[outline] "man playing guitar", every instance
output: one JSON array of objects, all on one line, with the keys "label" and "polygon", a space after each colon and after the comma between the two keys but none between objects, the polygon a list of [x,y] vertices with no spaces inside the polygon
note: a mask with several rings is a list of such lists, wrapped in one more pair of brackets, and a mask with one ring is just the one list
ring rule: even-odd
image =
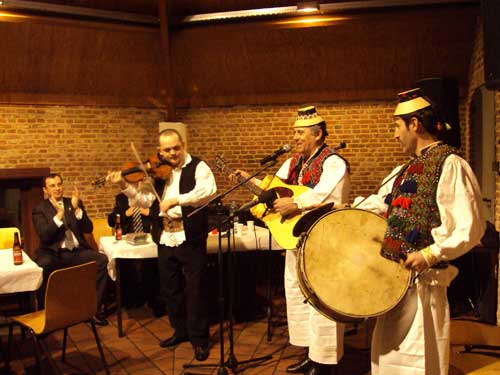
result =
[{"label": "man playing guitar", "polygon": [[[284,162],[275,175],[288,184],[306,186],[311,188],[297,196],[289,197],[278,197],[272,204],[273,208],[285,218],[300,214],[305,210],[326,203],[347,204],[350,188],[350,180],[347,162],[325,143],[325,139],[328,134],[325,121],[319,116],[314,106],[298,109],[298,113],[294,126],[294,141],[296,154]],[[343,338],[344,326],[323,316],[308,304],[303,303],[304,297],[299,287],[296,266],[296,249],[289,249],[286,254],[285,277],[285,288],[289,334],[291,344],[309,348],[307,357],[287,368],[288,373],[326,374],[330,375],[333,365],[337,364],[343,355]],[[248,178],[249,174],[238,169],[230,178],[234,181],[241,177]]]}]

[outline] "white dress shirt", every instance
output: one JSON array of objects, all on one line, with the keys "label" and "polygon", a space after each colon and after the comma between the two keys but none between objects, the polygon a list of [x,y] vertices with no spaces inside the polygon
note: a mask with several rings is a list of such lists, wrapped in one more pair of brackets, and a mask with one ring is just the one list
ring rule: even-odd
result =
[{"label": "white dress shirt", "polygon": [[[350,178],[345,161],[340,157],[336,155],[331,155],[324,161],[322,174],[318,183],[314,188],[295,197],[294,202],[301,208],[308,208],[319,204],[332,202],[339,203],[348,203],[350,188]],[[276,174],[276,176],[283,180],[287,180],[290,164],[292,157],[285,161]],[[301,185],[300,178],[298,183]],[[312,155],[316,153],[315,151]]]},{"label": "white dress shirt", "polygon": [[[468,163],[458,155],[452,154],[447,157],[443,163],[441,176],[438,183],[436,200],[442,224],[431,231],[434,242],[430,247],[433,255],[440,261],[448,261],[461,256],[479,243],[484,233],[486,226],[482,211],[482,197],[478,182]],[[364,209],[381,214],[387,213],[388,206],[383,202],[387,194],[391,192],[395,178],[390,182],[382,187],[377,194],[369,196],[365,201],[358,205],[354,204],[356,208]],[[392,176],[394,172],[401,169],[401,165],[388,175]],[[358,202],[363,198],[357,197],[354,203]]]},{"label": "white dress shirt", "polygon": [[[77,247],[78,247],[79,243],[79,242],[73,232],[68,228],[65,233],[65,238],[61,243],[60,248],[69,248],[67,249],[72,250]],[[54,223],[59,227],[60,227],[64,224],[63,220],[59,220],[56,214],[53,218]],[[75,215],[77,219],[77,220],[81,220],[83,216],[83,211],[79,209]],[[64,210],[64,205],[63,200],[57,202]],[[72,207],[69,208],[72,209]]]},{"label": "white dress shirt", "polygon": [[[171,208],[164,214],[161,210],[159,216],[167,216],[173,219],[182,219],[182,206],[187,206],[198,207],[208,202],[212,196],[216,193],[217,189],[214,176],[208,165],[204,161],[200,161],[197,166],[195,172],[195,187],[187,193],[183,194],[179,194],[181,172],[184,167],[191,162],[192,158],[190,154],[186,154],[186,158],[184,164],[180,167],[173,169],[171,175],[170,179],[166,182],[162,197],[162,201],[173,198],[178,198],[179,205]],[[141,207],[150,207],[156,198],[154,194],[150,192],[139,192],[135,186],[130,185],[122,192],[128,197],[138,204]],[[185,231],[173,232],[169,232],[163,231],[160,238],[160,244],[171,247],[180,245],[186,240]]]}]

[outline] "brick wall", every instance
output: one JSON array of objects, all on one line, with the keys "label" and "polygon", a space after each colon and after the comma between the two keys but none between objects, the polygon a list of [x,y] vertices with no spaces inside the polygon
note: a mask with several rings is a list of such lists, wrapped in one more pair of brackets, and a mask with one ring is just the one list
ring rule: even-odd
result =
[{"label": "brick wall", "polygon": [[[498,140],[500,139],[500,91],[497,91],[495,95],[495,106],[496,142],[496,160],[500,160],[500,145]],[[496,182],[496,196],[495,219],[495,226],[497,229],[497,231],[500,230],[500,179],[497,173]],[[498,288],[498,292],[497,299],[498,303],[497,314],[497,325],[499,325],[500,319],[500,288]],[[500,275],[499,273],[498,285],[500,285]]]},{"label": "brick wall", "polygon": [[[96,176],[103,176],[109,170],[120,168],[123,162],[135,160],[130,148],[130,141],[134,142],[140,154],[146,156],[155,152],[157,125],[162,116],[155,110],[128,108],[68,107],[60,106],[24,106],[2,105],[0,109],[0,141],[4,146],[0,158],[0,168],[50,167],[53,172],[60,172],[65,179],[68,195],[74,183],[79,187],[87,208],[92,217],[104,217],[113,205],[113,197],[119,190],[109,185],[96,191],[91,185]],[[282,105],[267,106],[245,106],[218,108],[186,109],[179,112],[178,120],[188,124],[188,141],[190,153],[201,157],[211,164],[216,155],[225,155],[229,169],[241,168],[253,173],[259,169],[258,161],[286,143],[292,143],[292,127],[298,106]],[[352,188],[351,197],[368,194],[375,191],[380,181],[397,165],[404,162],[405,158],[399,145],[393,140],[392,115],[395,102],[365,102],[361,103],[316,103],[319,112],[326,120],[329,133],[327,143],[333,146],[345,141],[348,148],[338,151],[349,160],[351,167]],[[224,202],[235,200],[241,203],[250,199],[252,195],[241,187],[229,195]],[[224,191],[230,187],[227,176],[214,168],[219,191]],[[277,170],[277,166],[267,172],[271,173]],[[287,156],[283,155],[278,166]]]},{"label": "brick wall", "polygon": [[[469,71],[469,84],[466,101],[466,113],[468,113],[473,95],[476,89],[484,84],[484,62],[483,39],[482,26],[479,19],[473,49]],[[470,155],[470,125],[468,116],[465,116],[466,129],[465,133],[465,137],[467,148],[467,155]]]},{"label": "brick wall", "polygon": [[[185,110],[179,113],[179,120],[189,125],[189,147],[192,153],[201,156],[210,162],[216,155],[224,154],[228,165],[231,169],[241,168],[253,173],[259,169],[258,160],[287,143],[292,144],[293,124],[298,106],[280,105],[272,106],[245,106],[226,108],[210,108]],[[347,142],[347,148],[339,151],[351,164],[353,188],[352,196],[373,192],[381,179],[389,173],[395,165],[405,159],[398,144],[392,138],[392,115],[395,103],[379,102],[364,102],[360,103],[315,103],[319,113],[326,121],[329,134],[326,142],[333,147],[341,142]],[[227,201],[234,200],[241,202],[251,199],[251,194],[245,190],[239,189],[228,196]],[[219,189],[226,190],[230,185],[225,175],[217,170],[216,176]],[[287,158],[284,154],[279,160],[278,166]],[[268,172],[275,172],[276,167]]]},{"label": "brick wall", "polygon": [[[156,145],[155,135],[161,116],[157,111],[131,108],[116,108],[1,105],[0,110],[0,141],[3,151],[0,155],[0,168],[17,168],[50,167],[51,171],[61,173],[65,179],[67,194],[74,183],[78,186],[87,208],[92,217],[102,217],[111,209],[116,188],[109,186],[96,191],[90,184],[98,176],[106,175],[106,171],[120,168],[123,162],[134,160],[129,144],[132,140],[141,155],[151,155]],[[298,106],[246,106],[242,107],[193,109],[180,111],[178,120],[188,124],[189,151],[211,163],[216,155],[224,154],[230,168],[242,168],[254,173],[259,168],[258,161],[284,144],[292,142],[292,126]],[[394,102],[317,104],[318,112],[327,120],[329,135],[327,140],[330,145],[337,145],[342,141],[347,143],[347,148],[340,151],[351,163],[353,190],[352,196],[371,193],[380,181],[396,164],[405,160],[398,144],[392,140],[392,114]],[[243,202],[252,197],[247,191],[240,189],[231,194],[227,199]],[[215,173],[220,191],[230,187],[227,176],[220,172]]]},{"label": "brick wall", "polygon": [[130,108],[126,109],[83,107],[43,106],[24,106],[0,105],[0,142],[2,149],[0,156],[0,168],[23,168],[50,167],[52,172],[60,172],[65,180],[66,193],[70,194],[74,183],[81,191],[81,196],[92,218],[103,217],[112,208],[117,188],[108,186],[95,191],[91,184],[97,176],[105,176],[107,171],[122,167],[122,163],[135,160],[129,146],[132,140],[141,155],[148,155],[155,151],[157,124],[161,117],[157,111]]},{"label": "brick wall", "polygon": [[[471,62],[469,76],[469,86],[466,104],[467,114],[472,97],[476,89],[485,83],[484,78],[484,57],[483,34],[483,26],[481,21],[479,18],[477,23],[478,23]],[[499,160],[500,156],[500,146],[498,142],[500,138],[500,92],[497,91],[495,95],[495,110],[496,114],[495,119],[496,132],[496,160]],[[497,203],[495,208],[495,226],[497,230],[500,230],[500,206],[498,202],[500,202],[500,179],[497,175],[496,182],[496,201]],[[500,322],[500,304],[497,310],[497,322]],[[466,137],[467,145],[469,145],[470,132],[467,132]],[[469,119],[467,115],[466,120],[466,128],[470,129]],[[500,290],[499,288],[498,297],[498,301],[500,301]]]}]

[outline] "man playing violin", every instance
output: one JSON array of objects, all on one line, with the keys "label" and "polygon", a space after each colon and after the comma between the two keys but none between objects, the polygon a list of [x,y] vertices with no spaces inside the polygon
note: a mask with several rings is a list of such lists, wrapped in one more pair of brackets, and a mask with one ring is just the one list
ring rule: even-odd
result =
[{"label": "man playing violin", "polygon": [[204,361],[208,356],[209,326],[208,319],[205,271],[207,261],[206,246],[208,231],[208,210],[204,209],[188,217],[191,212],[208,201],[217,192],[216,184],[212,172],[206,163],[198,158],[187,153],[184,142],[180,134],[172,129],[166,129],[159,134],[159,145],[158,152],[161,159],[170,164],[172,171],[168,179],[155,179],[154,185],[157,194],[140,192],[134,187],[123,180],[120,172],[110,173],[110,180],[115,183],[119,183],[125,195],[143,203],[144,208],[151,202],[152,232],[153,239],[158,245],[160,284],[160,296],[164,299],[171,324],[174,329],[174,335],[160,342],[160,347],[171,347],[183,342],[190,341],[194,348],[196,360]]},{"label": "man playing violin", "polygon": [[[273,208],[283,216],[292,216],[321,204],[330,203],[343,204],[347,203],[350,189],[350,180],[347,162],[324,142],[327,135],[326,122],[318,115],[314,105],[299,109],[294,126],[294,139],[296,154],[284,162],[275,175],[288,184],[308,186],[312,189],[294,197],[277,198],[273,203]],[[289,336],[291,344],[308,348],[308,356],[287,368],[287,373],[302,373],[328,375],[334,371],[334,365],[338,363],[343,355],[343,342],[344,326],[323,316],[310,305],[304,303],[304,296],[299,287],[296,265],[296,249],[291,249],[286,252],[285,275],[285,288]],[[238,174],[248,179],[249,173],[242,171],[236,171],[236,175],[231,175],[232,181],[236,180]]]},{"label": "man playing violin", "polygon": [[417,276],[400,303],[389,312],[378,317],[372,339],[372,375],[448,375],[450,334],[449,329],[450,318],[447,296],[447,287],[457,274],[457,269],[447,263],[478,244],[485,230],[485,223],[481,213],[481,192],[475,176],[467,162],[458,155],[458,151],[439,140],[447,126],[439,117],[439,113],[429,99],[423,96],[420,88],[398,94],[400,102],[394,113],[394,137],[412,159],[405,165],[398,168],[389,176],[377,195],[373,195],[364,200],[356,198],[355,207],[387,215],[388,228],[385,234],[381,252],[384,257],[401,262]]},{"label": "man playing violin", "polygon": [[[79,190],[74,186],[71,198],[63,197],[63,180],[61,175],[53,173],[44,178],[44,191],[46,198],[34,207],[32,213],[32,219],[41,243],[36,251],[34,260],[43,270],[43,283],[38,292],[39,307],[43,309],[45,291],[49,275],[54,271],[58,269],[77,265],[96,260],[97,268],[97,311],[100,311],[103,301],[107,277],[107,257],[91,248],[84,237],[84,233],[92,233],[93,225],[84,208],[83,203],[79,198]],[[102,313],[98,313],[93,321],[98,325],[108,325],[107,321]]]}]

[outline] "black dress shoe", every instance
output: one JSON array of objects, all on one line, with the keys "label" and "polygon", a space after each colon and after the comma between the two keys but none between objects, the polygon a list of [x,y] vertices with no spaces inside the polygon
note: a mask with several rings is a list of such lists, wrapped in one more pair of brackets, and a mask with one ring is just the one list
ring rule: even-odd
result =
[{"label": "black dress shoe", "polygon": [[175,346],[181,343],[189,341],[187,340],[189,339],[185,336],[183,336],[179,337],[174,334],[174,335],[164,340],[161,340],[159,345],[164,348],[169,347]]},{"label": "black dress shoe", "polygon": [[306,375],[335,375],[336,373],[336,365],[331,365],[321,364],[313,362],[313,365],[309,370]]},{"label": "black dress shoe", "polygon": [[100,326],[107,326],[109,323],[107,319],[99,315],[95,315],[92,319],[95,325]]},{"label": "black dress shoe", "polygon": [[287,367],[286,372],[295,374],[296,373],[305,373],[311,369],[313,365],[313,361],[312,361],[308,358],[306,358],[298,362]]},{"label": "black dress shoe", "polygon": [[196,360],[200,361],[204,361],[208,358],[209,354],[209,350],[208,346],[204,345],[196,345],[194,346],[195,356]]}]

